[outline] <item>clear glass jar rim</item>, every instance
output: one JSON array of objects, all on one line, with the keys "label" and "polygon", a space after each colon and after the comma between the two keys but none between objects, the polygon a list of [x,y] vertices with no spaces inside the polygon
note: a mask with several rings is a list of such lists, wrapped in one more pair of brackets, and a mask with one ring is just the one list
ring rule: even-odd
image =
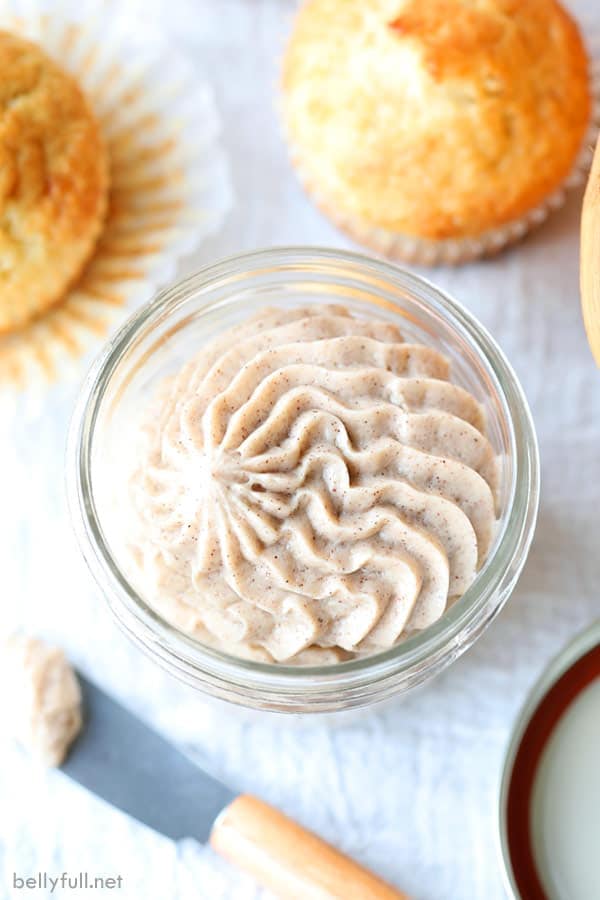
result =
[{"label": "clear glass jar rim", "polygon": [[[106,591],[112,610],[133,639],[163,658],[178,657],[181,665],[174,668],[187,669],[236,684],[278,692],[299,691],[317,692],[334,687],[358,685],[406,672],[444,653],[459,654],[498,611],[488,606],[510,571],[511,588],[526,558],[535,526],[539,494],[539,458],[535,431],[528,405],[512,367],[490,334],[467,310],[426,279],[388,263],[352,252],[300,246],[274,248],[238,254],[209,265],[159,293],[153,300],[135,312],[120,328],[94,362],[82,388],[74,413],[68,441],[67,487],[70,509],[82,552],[99,586]],[[98,412],[112,376],[124,355],[140,333],[150,330],[192,296],[214,289],[223,280],[254,276],[266,271],[304,270],[339,275],[341,266],[346,276],[364,279],[367,275],[426,299],[428,306],[468,338],[493,371],[497,389],[507,407],[515,458],[515,472],[510,511],[494,553],[489,557],[462,599],[435,624],[382,653],[327,666],[288,666],[241,659],[204,646],[171,626],[136,593],[118,566],[105,540],[95,507],[91,478],[91,451]],[[218,308],[219,302],[203,306],[204,310]]]}]

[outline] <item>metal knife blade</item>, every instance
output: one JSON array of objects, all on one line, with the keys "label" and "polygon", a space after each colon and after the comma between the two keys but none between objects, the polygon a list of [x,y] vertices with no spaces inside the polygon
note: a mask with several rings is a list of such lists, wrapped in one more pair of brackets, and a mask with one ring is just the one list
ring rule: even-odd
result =
[{"label": "metal knife blade", "polygon": [[213,824],[218,815],[237,795],[198,767],[175,747],[87,678],[78,673],[83,699],[84,726],[60,770],[76,781],[119,809],[173,840],[191,836],[204,843],[208,841]]}]

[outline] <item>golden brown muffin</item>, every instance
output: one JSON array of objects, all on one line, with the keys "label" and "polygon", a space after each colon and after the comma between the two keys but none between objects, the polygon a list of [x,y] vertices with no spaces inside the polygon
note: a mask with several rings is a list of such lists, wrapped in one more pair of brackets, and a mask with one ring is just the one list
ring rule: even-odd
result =
[{"label": "golden brown muffin", "polygon": [[517,222],[545,201],[567,178],[579,154],[590,119],[591,105],[587,56],[576,24],[554,0],[308,0],[299,12],[284,62],[283,85],[285,123],[300,176],[326,212],[356,235],[381,249],[387,243],[392,252],[403,253],[389,238],[396,234],[430,242],[476,238],[508,223]]},{"label": "golden brown muffin", "polygon": [[6,32],[0,32],[0,332],[11,331],[60,301],[92,253],[102,228],[107,206],[108,181],[106,153],[97,123],[77,84],[36,45]]}]

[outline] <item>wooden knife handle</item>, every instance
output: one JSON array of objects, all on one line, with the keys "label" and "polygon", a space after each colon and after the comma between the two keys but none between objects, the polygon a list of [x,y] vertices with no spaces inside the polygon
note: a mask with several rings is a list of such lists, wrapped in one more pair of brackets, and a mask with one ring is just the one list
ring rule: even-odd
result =
[{"label": "wooden knife handle", "polygon": [[256,880],[283,900],[376,900],[408,900],[407,896],[392,887],[277,810],[251,795],[240,795],[217,818],[209,841],[216,851],[238,867],[252,874]]}]

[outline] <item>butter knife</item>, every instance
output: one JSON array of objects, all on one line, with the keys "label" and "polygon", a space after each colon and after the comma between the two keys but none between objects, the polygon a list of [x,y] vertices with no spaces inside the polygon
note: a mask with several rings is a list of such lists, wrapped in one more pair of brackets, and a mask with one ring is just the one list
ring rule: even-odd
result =
[{"label": "butter knife", "polygon": [[61,768],[64,773],[86,788],[129,815],[173,840],[191,837],[210,845],[226,859],[253,875],[256,880],[284,900],[408,900],[407,896],[386,883],[280,812],[252,795],[236,793],[203,771],[179,750],[88,679],[79,674],[83,698],[84,727]]}]

